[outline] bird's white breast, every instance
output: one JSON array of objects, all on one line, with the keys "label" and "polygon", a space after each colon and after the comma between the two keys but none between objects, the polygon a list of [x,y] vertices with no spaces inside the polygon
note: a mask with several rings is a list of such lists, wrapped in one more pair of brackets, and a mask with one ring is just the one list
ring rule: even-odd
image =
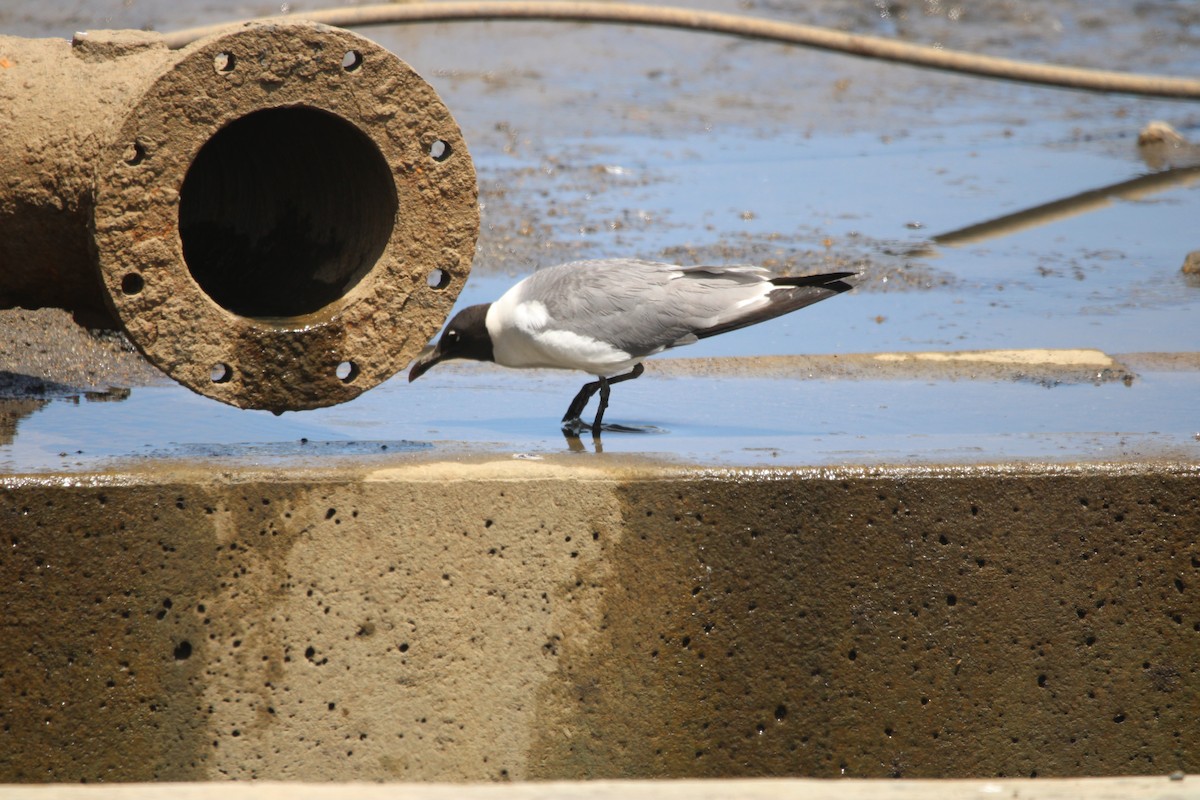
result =
[{"label": "bird's white breast", "polygon": [[557,328],[545,304],[536,300],[523,300],[520,295],[521,284],[516,285],[490,306],[485,321],[492,343],[495,362],[508,367],[574,369],[596,375],[613,376],[627,371],[642,360],[606,342],[579,332]]}]

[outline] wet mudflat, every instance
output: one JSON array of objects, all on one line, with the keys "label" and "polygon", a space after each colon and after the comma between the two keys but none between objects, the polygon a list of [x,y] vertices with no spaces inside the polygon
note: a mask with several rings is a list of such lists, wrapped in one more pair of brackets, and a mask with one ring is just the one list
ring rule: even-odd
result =
[{"label": "wet mudflat", "polygon": [[[459,305],[491,300],[524,273],[570,258],[635,256],[689,263],[762,263],[784,271],[861,270],[860,289],[787,318],[679,350],[678,358],[1034,348],[1095,348],[1110,355],[1200,351],[1200,281],[1180,271],[1187,253],[1199,249],[1200,179],[1184,171],[1136,193],[1121,190],[1131,180],[1169,168],[1135,144],[1148,121],[1163,118],[1188,138],[1200,140],[1200,105],[1100,96],[958,77],[784,47],[667,31],[576,25],[489,23],[366,29],[362,32],[402,56],[435,85],[463,129],[479,174],[484,225],[475,266]],[[1162,359],[1134,370],[1132,381],[845,377],[818,373],[759,377],[649,368],[643,379],[614,388],[609,420],[657,426],[666,434],[605,436],[603,452],[662,456],[702,464],[857,464],[962,461],[1197,458],[1200,428],[1193,410],[1200,373],[1189,364],[1167,370]],[[584,375],[442,367],[409,386],[401,376],[341,407],[277,416],[228,408],[158,379],[113,339],[83,339],[63,315],[2,312],[0,470],[11,473],[107,468],[151,458],[228,459],[266,463],[482,452],[539,457],[595,447],[563,439],[557,421]],[[1185,75],[1200,72],[1200,10],[1178,4],[996,3],[984,10],[930,2],[909,4],[705,2],[701,7],[821,24],[1010,57]],[[278,11],[269,4],[208,3],[179,10],[163,2],[96,3],[86,11],[54,1],[0,12],[0,30],[23,36],[62,35],[91,27],[175,28]],[[1182,167],[1195,162],[1183,147],[1170,153]]]}]

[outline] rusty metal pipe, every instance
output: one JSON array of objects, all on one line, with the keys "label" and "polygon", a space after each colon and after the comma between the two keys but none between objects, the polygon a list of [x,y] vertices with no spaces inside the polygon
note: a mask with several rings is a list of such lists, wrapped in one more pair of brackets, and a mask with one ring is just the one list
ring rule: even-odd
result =
[{"label": "rusty metal pipe", "polygon": [[354,33],[305,21],[233,26],[173,52],[158,34],[135,31],[93,31],[69,41],[0,37],[0,308],[53,306],[70,310],[80,323],[118,327],[153,364],[192,390],[238,407],[283,411],[329,406],[351,399],[404,368],[442,325],[470,270],[479,224],[475,172],[457,124],[432,88],[396,56]]}]

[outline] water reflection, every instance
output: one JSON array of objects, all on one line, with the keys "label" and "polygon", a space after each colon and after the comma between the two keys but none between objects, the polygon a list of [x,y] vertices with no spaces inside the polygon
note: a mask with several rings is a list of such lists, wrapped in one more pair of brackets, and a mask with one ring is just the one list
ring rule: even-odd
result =
[{"label": "water reflection", "polygon": [[[576,419],[569,423],[564,423],[561,430],[570,450],[574,452],[583,450],[581,435],[593,441],[599,448],[601,437],[592,433],[592,424]],[[665,434],[670,432],[665,429],[654,425],[644,424],[627,424],[616,422],[602,422],[601,427],[601,433],[619,434]]]},{"label": "water reflection", "polygon": [[935,236],[931,241],[941,246],[963,246],[1009,235],[1031,228],[1046,225],[1110,206],[1114,200],[1139,201],[1163,191],[1188,186],[1200,179],[1200,165],[1165,170],[1089,190]]},{"label": "water reflection", "polygon": [[83,389],[18,373],[0,371],[0,447],[12,444],[22,421],[54,402],[63,402],[79,405],[81,401],[88,403],[120,402],[128,398],[131,392],[130,388],[116,387],[103,390]]},{"label": "water reflection", "polygon": [[[577,435],[564,430],[563,435],[570,453],[585,453],[589,451],[581,438]],[[595,453],[603,453],[603,446],[602,441],[598,438],[593,438],[592,441]]]}]

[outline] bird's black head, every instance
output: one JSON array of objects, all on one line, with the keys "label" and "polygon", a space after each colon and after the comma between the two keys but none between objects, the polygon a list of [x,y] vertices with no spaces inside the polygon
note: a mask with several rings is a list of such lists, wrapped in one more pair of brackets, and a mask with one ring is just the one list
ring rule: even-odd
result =
[{"label": "bird's black head", "polygon": [[486,316],[490,303],[467,307],[454,316],[431,351],[417,359],[411,368],[408,377],[410,382],[419,377],[436,364],[442,361],[456,358],[489,361],[494,361],[492,341],[486,327]]}]

